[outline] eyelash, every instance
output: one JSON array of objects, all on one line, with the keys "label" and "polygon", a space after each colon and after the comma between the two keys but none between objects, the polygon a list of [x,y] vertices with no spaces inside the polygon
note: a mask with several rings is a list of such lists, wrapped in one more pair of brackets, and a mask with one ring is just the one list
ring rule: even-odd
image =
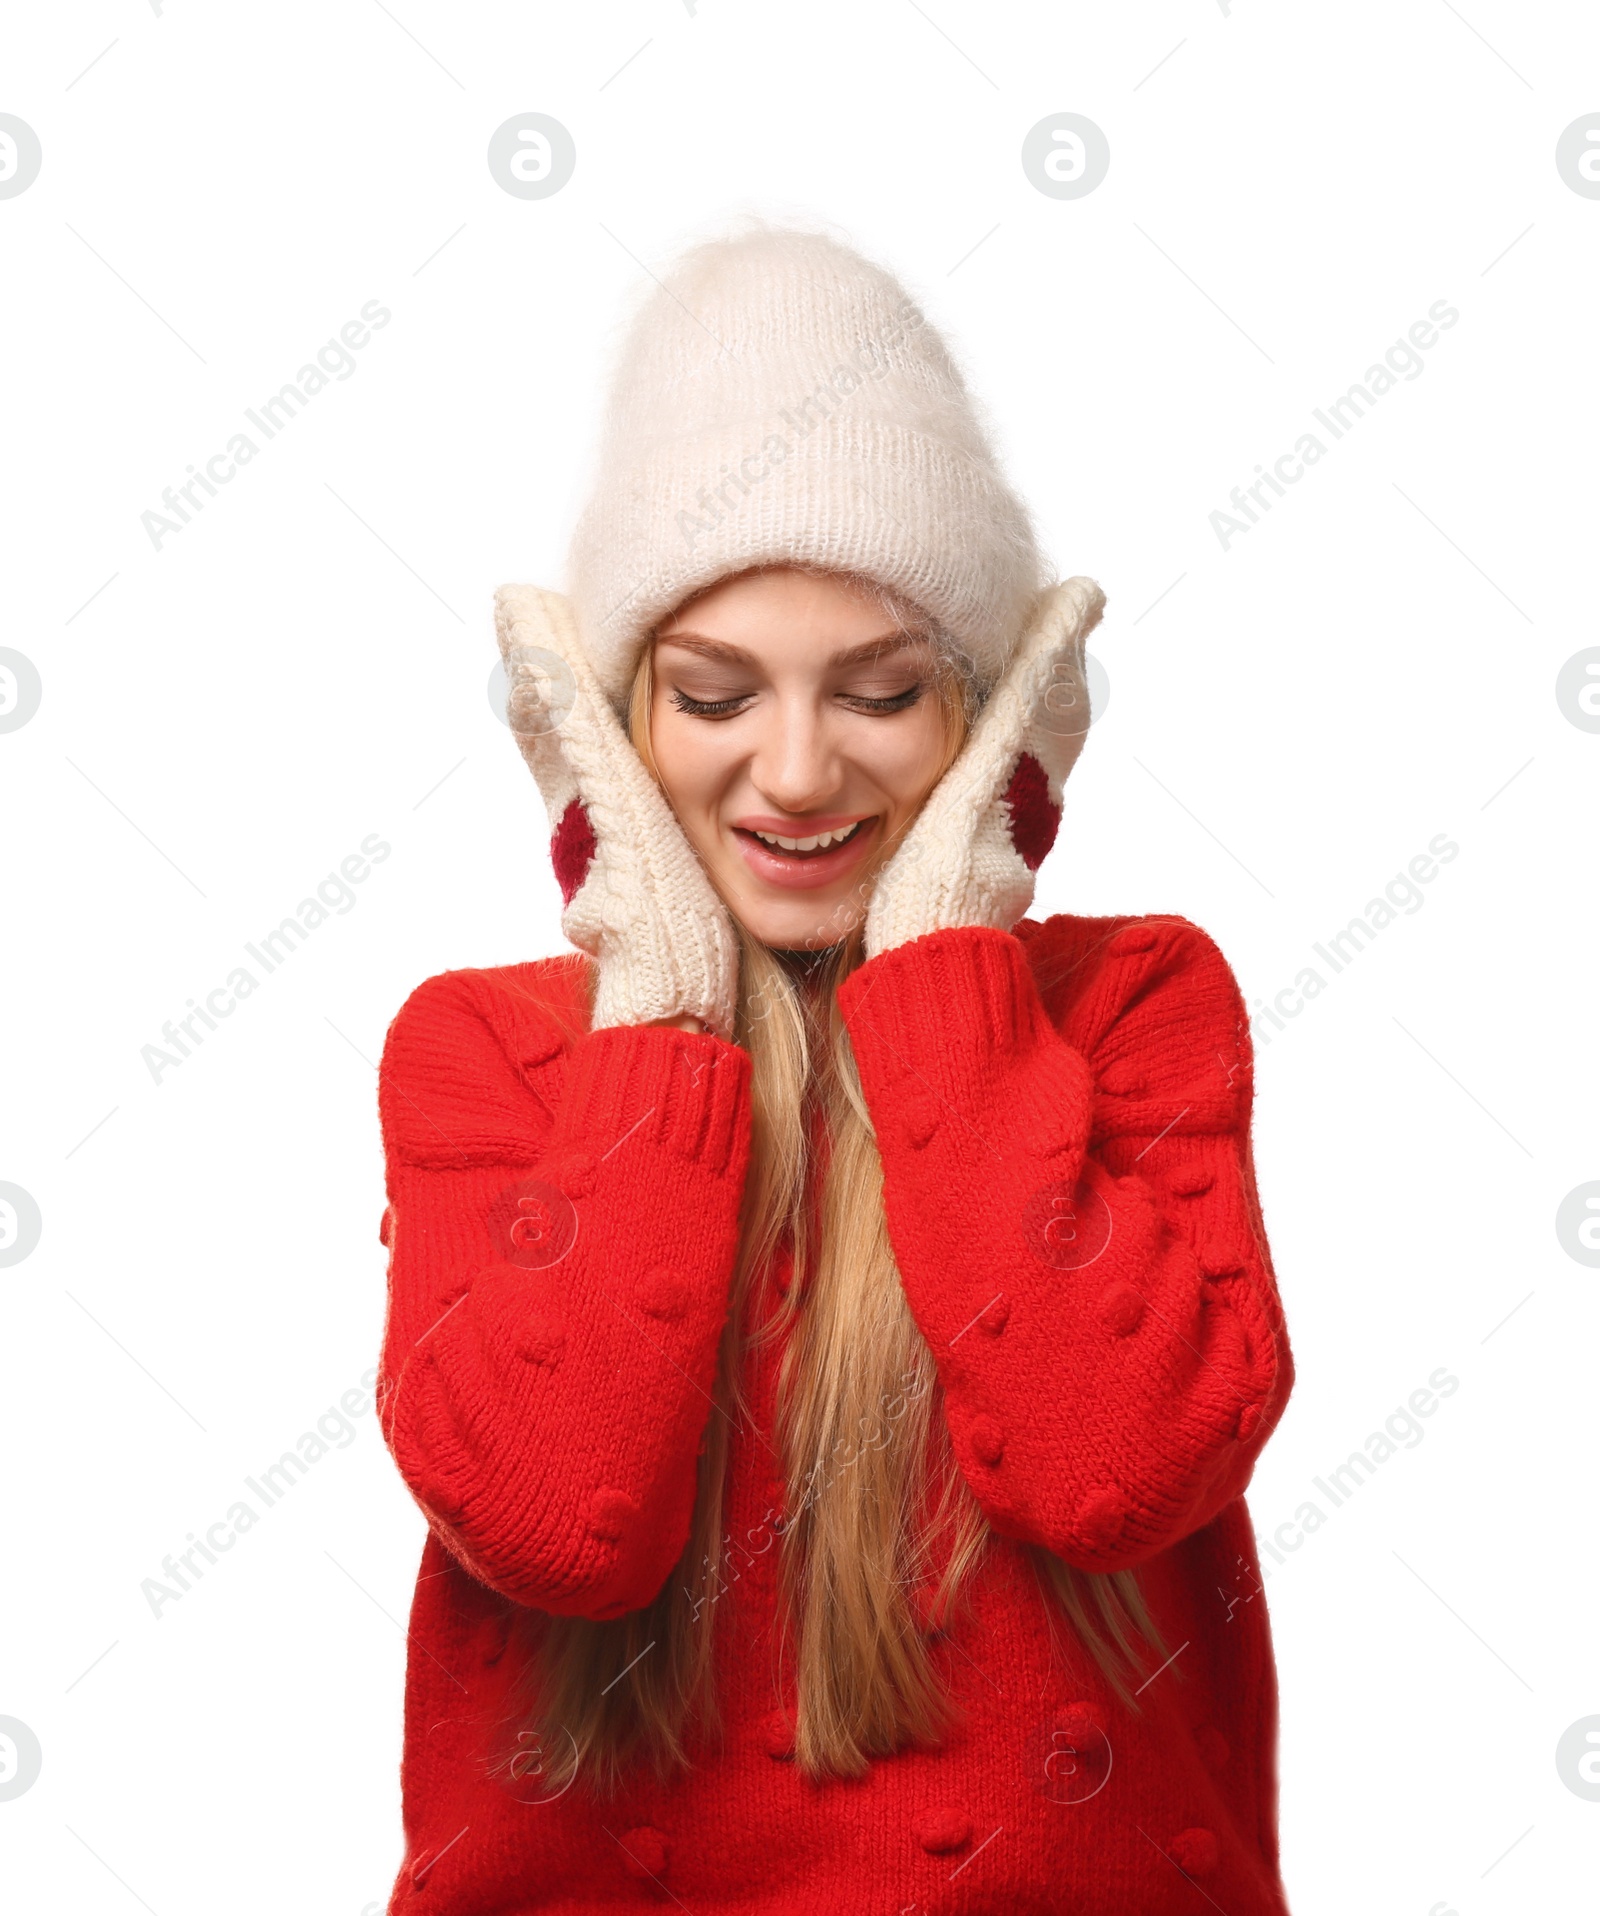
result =
[{"label": "eyelash", "polygon": [[[679,690],[674,690],[671,697],[676,708],[688,715],[712,719],[734,717],[753,694],[714,701],[700,701]],[[848,698],[849,706],[868,714],[888,714],[907,709],[920,700],[926,689],[926,682],[920,682],[901,693],[885,699]]]}]

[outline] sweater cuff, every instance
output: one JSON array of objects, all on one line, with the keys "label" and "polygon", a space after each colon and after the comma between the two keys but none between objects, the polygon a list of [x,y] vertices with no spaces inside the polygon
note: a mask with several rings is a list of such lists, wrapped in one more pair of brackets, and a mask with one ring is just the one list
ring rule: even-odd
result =
[{"label": "sweater cuff", "polygon": [[940,929],[881,954],[853,972],[839,987],[839,1000],[875,1119],[887,1120],[889,1136],[899,1127],[919,1151],[942,1126],[989,1143],[997,1150],[1020,1144],[1049,1158],[1084,1148],[1093,1095],[1089,1064],[1054,1030],[1022,946],[1012,934],[981,926]]},{"label": "sweater cuff", "polygon": [[904,1058],[950,1047],[977,1048],[1002,1060],[1022,1057],[1055,1034],[1037,990],[1022,944],[1008,932],[972,926],[940,929],[888,950],[859,967],[839,986],[839,1003],[854,1040],[861,1030]]},{"label": "sweater cuff", "polygon": [[718,1177],[741,1169],[748,1138],[750,1057],[743,1049],[716,1037],[652,1025],[604,1027],[583,1037],[573,1051],[551,1147],[558,1153],[578,1149],[600,1160],[642,1144],[668,1150]]}]

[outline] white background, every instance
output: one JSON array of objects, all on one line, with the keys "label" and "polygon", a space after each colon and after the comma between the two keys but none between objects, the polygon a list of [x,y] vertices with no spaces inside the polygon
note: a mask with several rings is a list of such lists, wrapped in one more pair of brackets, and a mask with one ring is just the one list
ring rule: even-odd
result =
[{"label": "white background", "polygon": [[[1460,1389],[1268,1582],[1280,1666],[1283,1867],[1295,1916],[1526,1913],[1591,1896],[1599,1807],[1563,1784],[1556,1742],[1600,1707],[1592,1469],[1599,1276],[1557,1240],[1557,1205],[1600,1173],[1593,1105],[1594,790],[1599,740],[1557,704],[1560,666],[1592,645],[1599,206],[1557,173],[1561,129],[1600,108],[1600,19],[1574,5],[1164,0],[1137,8],[641,0],[594,9],[361,0],[251,8],[108,0],[10,17],[0,104],[40,136],[40,177],[0,207],[6,345],[6,644],[42,675],[38,715],[0,740],[9,913],[1,1173],[41,1207],[39,1248],[1,1273],[6,1567],[0,1707],[40,1739],[40,1780],[1,1808],[11,1906],[167,1916],[301,1909],[355,1916],[384,1900],[398,1862],[403,1619],[424,1529],[367,1415],[189,1594],[154,1615],[140,1587],[377,1361],[385,1284],[374,1066],[389,1018],[426,975],[561,949],[538,793],[488,700],[495,585],[560,582],[615,326],[665,255],[742,208],[827,222],[900,273],[957,346],[1061,572],[1091,572],[1110,600],[1093,648],[1109,684],[1035,911],[1184,913],[1218,938],[1251,1002],[1275,994],[1439,832],[1461,847],[1420,898],[1258,1054],[1257,1164],[1299,1379],[1249,1496],[1268,1535],[1441,1364]],[[158,1084],[140,1054],[373,832],[393,848],[339,914]],[[1224,549],[1208,519],[1440,299],[1461,318],[1259,524]],[[393,319],[193,522],[155,549],[140,520],[372,299]],[[492,130],[527,110],[555,115],[578,146],[571,184],[537,202],[503,192],[485,163]],[[1045,197],[1019,161],[1028,128],[1070,110],[1105,129],[1111,171],[1088,197]]]}]

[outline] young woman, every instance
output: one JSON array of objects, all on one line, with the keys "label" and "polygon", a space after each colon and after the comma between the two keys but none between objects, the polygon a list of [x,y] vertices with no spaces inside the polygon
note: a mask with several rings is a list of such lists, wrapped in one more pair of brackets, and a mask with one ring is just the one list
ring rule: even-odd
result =
[{"label": "young woman", "polygon": [[761,229],[689,254],[639,316],[622,355],[596,485],[574,542],[570,596],[510,586],[497,599],[513,726],[546,799],[572,957],[440,975],[414,992],[390,1029],[381,1075],[391,1287],[379,1392],[387,1442],[430,1524],[411,1619],[403,1783],[407,1853],[390,1909],[467,1916],[670,1905],[694,1911],[1285,1916],[1276,1855],[1276,1679],[1244,1489],[1294,1375],[1251,1171],[1249,1030],[1235,979],[1210,938],[1181,917],[1025,918],[1087,722],[1081,660],[1102,596],[1086,579],[1050,586],[1024,511],[1003,484],[950,354],[892,278],[824,236]]}]

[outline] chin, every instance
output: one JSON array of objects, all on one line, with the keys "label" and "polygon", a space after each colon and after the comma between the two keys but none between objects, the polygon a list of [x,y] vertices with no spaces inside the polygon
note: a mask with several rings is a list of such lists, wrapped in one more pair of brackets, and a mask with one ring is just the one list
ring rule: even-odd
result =
[{"label": "chin", "polygon": [[863,905],[852,895],[853,887],[835,900],[810,899],[802,906],[792,903],[775,904],[746,897],[730,901],[730,908],[748,934],[762,944],[780,950],[820,950],[839,942],[855,928],[863,916]]}]

